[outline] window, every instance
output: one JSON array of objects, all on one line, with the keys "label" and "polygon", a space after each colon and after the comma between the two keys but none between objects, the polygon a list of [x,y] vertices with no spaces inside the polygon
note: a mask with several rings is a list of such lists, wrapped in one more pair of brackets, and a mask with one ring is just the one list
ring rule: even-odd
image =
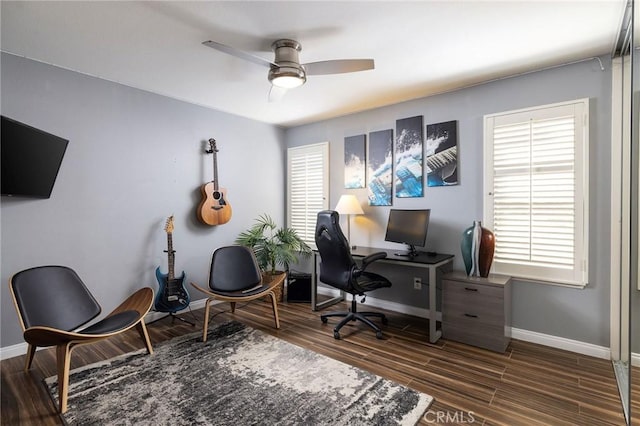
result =
[{"label": "window", "polygon": [[494,261],[494,272],[532,280],[544,281],[582,287],[588,282],[588,99],[485,116],[484,191],[484,224],[494,231],[496,242]]},{"label": "window", "polygon": [[328,142],[321,143],[288,149],[288,168],[287,172],[288,186],[288,196],[287,201],[288,221],[287,226],[295,230],[302,239],[308,244],[315,246],[315,228],[318,212],[328,208],[328,147]]}]

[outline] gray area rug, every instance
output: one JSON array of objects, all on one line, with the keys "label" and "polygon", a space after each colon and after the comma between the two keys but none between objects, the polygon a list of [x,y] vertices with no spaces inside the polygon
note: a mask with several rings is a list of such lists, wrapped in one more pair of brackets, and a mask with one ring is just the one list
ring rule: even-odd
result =
[{"label": "gray area rug", "polygon": [[[69,394],[69,411],[62,416],[69,425],[388,425],[417,423],[432,401],[432,397],[351,366],[286,342],[237,322],[228,322],[211,331],[206,344],[198,340],[199,333],[181,337],[157,346],[151,356],[142,350],[71,371]],[[50,377],[44,381],[57,405],[57,377]]]}]

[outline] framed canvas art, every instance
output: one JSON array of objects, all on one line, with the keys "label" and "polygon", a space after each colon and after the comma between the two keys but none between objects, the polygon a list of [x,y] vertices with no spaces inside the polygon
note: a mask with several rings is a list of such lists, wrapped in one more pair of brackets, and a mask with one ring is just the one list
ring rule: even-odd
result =
[{"label": "framed canvas art", "polygon": [[423,116],[417,116],[414,117],[396,120],[395,158],[395,191],[396,197],[402,198],[419,197],[423,196]]},{"label": "framed canvas art", "polygon": [[366,146],[366,134],[354,136],[345,137],[344,142],[344,186],[346,189],[359,188],[364,188],[365,184],[366,156],[365,152]]},{"label": "framed canvas art", "polygon": [[457,150],[457,121],[442,122],[444,123],[430,124],[426,126],[426,155],[427,185],[430,187],[456,185],[458,182],[457,165],[458,167]]},{"label": "framed canvas art", "polygon": [[374,206],[392,206],[393,163],[393,131],[390,129],[381,131],[373,132],[369,134],[367,171],[368,181],[368,197],[369,205]]}]

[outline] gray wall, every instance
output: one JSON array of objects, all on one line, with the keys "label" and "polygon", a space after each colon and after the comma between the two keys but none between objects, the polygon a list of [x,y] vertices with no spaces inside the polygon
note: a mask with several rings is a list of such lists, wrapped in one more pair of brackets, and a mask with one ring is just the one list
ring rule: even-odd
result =
[{"label": "gray wall", "polygon": [[[1,60],[1,113],[6,116],[68,139],[69,144],[50,200],[1,197],[1,347],[24,342],[8,290],[8,280],[13,273],[32,266],[50,264],[68,265],[76,270],[103,306],[105,314],[136,289],[145,286],[157,287],[154,271],[159,264],[166,273],[166,235],[163,230],[167,216],[175,214],[174,247],[176,251],[176,272],[186,271],[187,281],[204,282],[212,249],[229,243],[261,213],[271,214],[279,223],[284,223],[284,194],[285,173],[283,132],[280,128],[182,102],[3,53]],[[218,160],[220,185],[227,188],[234,215],[229,223],[215,227],[202,226],[196,219],[196,208],[201,199],[200,185],[212,179],[212,156],[203,154],[207,138],[216,138],[220,150]],[[194,300],[202,297],[188,286]]]},{"label": "gray wall", "polygon": [[[436,96],[429,97],[285,130],[286,145],[290,147],[323,141],[330,141],[330,206],[334,207],[342,193],[354,193],[365,206],[365,216],[358,217],[351,229],[353,243],[364,246],[401,247],[383,241],[389,207],[366,207],[366,190],[345,190],[343,186],[343,137],[395,128],[395,120],[418,115],[424,116],[424,125],[458,119],[459,185],[451,187],[425,188],[425,197],[413,199],[394,199],[394,208],[431,208],[431,218],[427,249],[456,255],[455,269],[463,269],[459,248],[461,232],[482,217],[483,141],[483,116],[492,113],[582,98],[590,99],[590,258],[589,286],[581,290],[536,283],[515,282],[513,290],[513,327],[609,347],[609,262],[610,198],[609,177],[610,173],[611,91],[610,58],[602,57],[606,70],[602,71],[595,60],[515,77]],[[376,291],[374,297],[423,308],[427,307],[427,289],[413,290],[412,276],[423,276],[414,270],[386,269],[394,281],[393,288]]]},{"label": "gray wall", "polygon": [[[394,200],[394,208],[432,208],[428,242],[429,249],[456,254],[455,269],[463,269],[459,251],[460,233],[482,214],[482,122],[484,114],[586,97],[591,100],[590,284],[584,291],[534,283],[515,282],[513,305],[514,327],[605,346],[609,346],[609,265],[610,63],[604,56],[606,71],[602,72],[595,60],[522,76],[282,131],[278,128],[9,55],[2,54],[2,114],[71,140],[50,200],[37,200],[2,197],[0,206],[1,252],[1,347],[23,342],[6,284],[11,274],[27,267],[44,264],[64,264],[75,268],[108,311],[135,289],[145,285],[156,287],[153,271],[159,265],[166,269],[164,222],[168,214],[176,215],[175,243],[177,271],[185,270],[188,280],[204,282],[210,254],[215,247],[229,243],[263,211],[284,223],[284,189],[285,178],[284,147],[331,141],[330,205],[334,207],[341,193],[354,192],[366,205],[366,190],[343,190],[343,137],[395,127],[395,119],[423,114],[425,124],[458,119],[460,184],[454,187],[426,188],[424,198]],[[201,153],[209,136],[218,139],[220,181],[228,190],[234,218],[226,225],[209,227],[197,223],[195,211],[200,199],[199,187],[211,178],[211,157]],[[426,274],[417,271],[382,268],[394,280],[394,287],[376,292],[375,297],[422,308],[428,307],[426,286],[420,292],[412,289],[412,276],[420,276],[427,282]],[[388,208],[364,206],[366,216],[357,217],[352,226],[352,240],[359,245],[399,247],[383,241]],[[191,290],[194,299],[201,297]]]}]

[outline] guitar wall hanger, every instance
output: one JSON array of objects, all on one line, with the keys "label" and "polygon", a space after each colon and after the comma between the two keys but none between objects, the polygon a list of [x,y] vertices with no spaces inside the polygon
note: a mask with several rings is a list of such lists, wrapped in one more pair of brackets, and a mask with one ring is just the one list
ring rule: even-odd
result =
[{"label": "guitar wall hanger", "polygon": [[212,144],[214,147],[216,142],[215,139],[211,138],[212,139],[209,139],[210,148],[209,149],[205,149],[205,153],[210,154],[215,153],[213,152],[218,152],[217,148],[215,151],[212,147],[211,149]]}]

